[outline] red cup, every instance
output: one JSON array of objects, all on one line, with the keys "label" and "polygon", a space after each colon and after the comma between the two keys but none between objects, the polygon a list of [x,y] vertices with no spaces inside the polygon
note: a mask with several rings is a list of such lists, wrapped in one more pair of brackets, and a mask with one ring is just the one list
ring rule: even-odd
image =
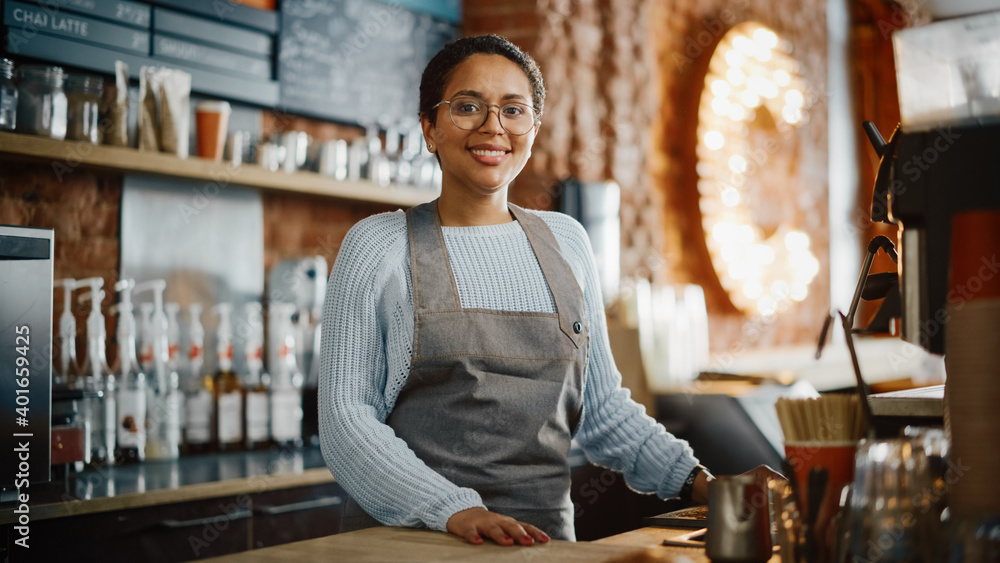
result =
[{"label": "red cup", "polygon": [[198,104],[195,110],[197,142],[197,156],[218,161],[222,161],[224,144],[227,134],[229,117],[231,110],[230,103],[223,101],[206,101]]},{"label": "red cup", "polygon": [[952,228],[949,267],[949,302],[987,299],[1000,299],[1000,273],[997,266],[1000,249],[1000,210],[989,209],[962,212],[954,214],[952,221]]},{"label": "red cup", "polygon": [[815,528],[820,546],[825,549],[828,525],[838,510],[841,492],[844,486],[853,482],[857,444],[853,440],[839,442],[786,442],[785,447],[785,454],[794,471],[799,493],[798,501],[801,515],[806,518],[809,513],[808,499],[810,495],[809,486],[809,474],[813,467],[824,467],[827,471],[827,485],[817,515]]}]

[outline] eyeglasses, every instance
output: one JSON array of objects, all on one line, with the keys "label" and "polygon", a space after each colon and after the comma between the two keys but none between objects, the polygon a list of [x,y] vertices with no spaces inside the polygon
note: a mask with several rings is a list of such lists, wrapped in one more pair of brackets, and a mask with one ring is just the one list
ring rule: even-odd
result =
[{"label": "eyeglasses", "polygon": [[480,98],[469,96],[460,96],[453,99],[440,102],[430,109],[434,110],[443,104],[448,104],[450,116],[454,125],[463,130],[476,130],[483,126],[489,118],[490,108],[497,107],[500,124],[504,130],[512,135],[523,135],[529,132],[538,122],[538,118],[532,106],[516,102],[510,102],[503,105],[488,104]]}]

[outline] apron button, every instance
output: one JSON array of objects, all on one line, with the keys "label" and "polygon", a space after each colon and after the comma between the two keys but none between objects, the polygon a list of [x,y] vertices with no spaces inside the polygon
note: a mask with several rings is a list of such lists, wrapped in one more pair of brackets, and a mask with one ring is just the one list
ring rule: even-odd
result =
[{"label": "apron button", "polygon": [[577,321],[578,322],[574,322],[573,327],[575,333],[579,334],[583,331],[583,326],[581,322]]}]

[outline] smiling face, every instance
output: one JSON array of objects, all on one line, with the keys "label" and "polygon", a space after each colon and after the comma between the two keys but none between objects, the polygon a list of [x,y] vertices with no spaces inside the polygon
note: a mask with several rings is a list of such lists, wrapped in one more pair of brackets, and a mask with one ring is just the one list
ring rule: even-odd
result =
[{"label": "smiling face", "polygon": [[[468,131],[455,126],[450,117],[448,103],[433,109],[436,123],[432,124],[426,116],[421,119],[425,138],[439,156],[443,175],[442,194],[465,190],[468,195],[488,196],[502,192],[523,168],[529,158],[537,127],[523,135],[510,135],[501,126],[496,108],[491,108],[486,122],[476,130]],[[481,98],[488,104],[500,106],[510,102],[532,105],[531,88],[528,78],[518,65],[501,55],[474,54],[457,66],[443,92],[443,100],[449,100],[458,95],[468,95]]]}]

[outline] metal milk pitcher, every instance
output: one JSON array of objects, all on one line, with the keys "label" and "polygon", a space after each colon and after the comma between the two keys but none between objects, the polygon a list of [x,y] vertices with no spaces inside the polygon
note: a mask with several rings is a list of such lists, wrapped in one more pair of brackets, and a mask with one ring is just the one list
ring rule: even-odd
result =
[{"label": "metal milk pitcher", "polygon": [[708,531],[706,541],[706,554],[713,562],[746,563],[766,562],[772,556],[769,510],[769,501],[766,484],[750,475],[720,476],[709,483]]}]

